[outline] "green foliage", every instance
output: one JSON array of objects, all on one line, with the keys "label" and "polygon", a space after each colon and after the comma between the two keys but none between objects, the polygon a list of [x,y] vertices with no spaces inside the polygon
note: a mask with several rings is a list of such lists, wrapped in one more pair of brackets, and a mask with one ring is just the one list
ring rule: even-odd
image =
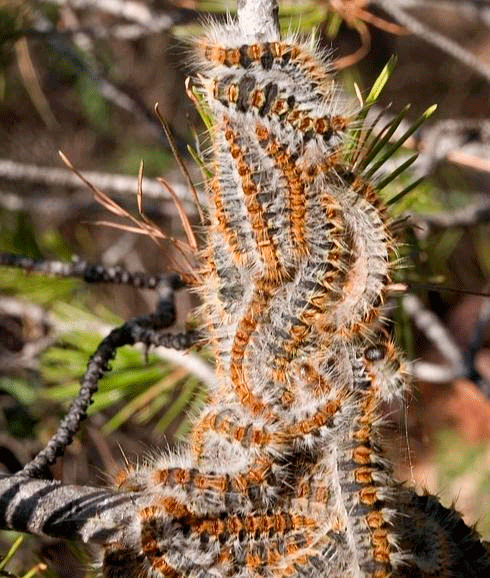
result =
[{"label": "green foliage", "polygon": [[24,379],[14,378],[4,376],[0,376],[0,389],[8,393],[9,394],[20,403],[26,405],[30,405],[37,401],[37,395]]},{"label": "green foliage", "polygon": [[15,564],[16,566],[20,566],[20,562],[17,562],[17,557],[20,553],[20,549],[26,539],[26,537],[22,535],[17,535],[16,533],[11,535],[14,538],[6,554],[0,560],[0,575],[6,576],[10,578],[32,578],[42,572],[44,576],[53,576],[52,572],[46,573],[47,567],[45,563],[43,562],[34,563],[25,573],[15,574],[10,571],[7,571],[7,566]]},{"label": "green foliage", "polygon": [[478,521],[478,530],[484,536],[490,536],[490,515],[482,515],[490,510],[490,473],[488,467],[488,457],[490,453],[490,443],[486,440],[479,442],[469,442],[462,438],[461,434],[453,430],[446,429],[438,432],[436,440],[436,461],[438,466],[439,482],[439,490],[443,498],[450,502],[450,496],[460,494],[458,501],[465,500],[465,510],[471,510],[473,518]]},{"label": "green foliage", "polygon": [[77,77],[76,85],[76,89],[79,97],[79,101],[84,115],[88,123],[96,130],[103,133],[109,133],[111,129],[111,114],[112,108],[104,97],[95,86],[92,80],[83,75]]},{"label": "green foliage", "polygon": [[365,100],[365,105],[368,107],[377,101],[379,97],[390,78],[396,66],[397,62],[397,57],[394,55],[392,55],[389,60],[376,79],[373,84]]},{"label": "green foliage", "polygon": [[161,176],[174,165],[174,160],[171,154],[167,151],[158,146],[140,145],[135,144],[125,150],[111,161],[108,168],[117,172],[132,174],[137,174],[141,160],[144,159],[144,170],[145,176],[150,178]]}]

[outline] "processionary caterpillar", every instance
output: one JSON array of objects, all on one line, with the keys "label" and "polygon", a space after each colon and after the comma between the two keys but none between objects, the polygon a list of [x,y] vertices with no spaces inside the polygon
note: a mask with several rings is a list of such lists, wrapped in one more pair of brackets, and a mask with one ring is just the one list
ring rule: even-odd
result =
[{"label": "processionary caterpillar", "polygon": [[[207,183],[210,221],[200,274],[204,332],[216,356],[216,383],[209,402],[193,426],[189,446],[149,463],[124,470],[115,479],[117,491],[76,490],[81,497],[64,521],[67,533],[104,547],[103,572],[107,578],[127,576],[178,577],[293,577],[374,578],[488,576],[490,562],[474,531],[466,527],[455,511],[444,509],[433,496],[420,496],[396,482],[381,446],[382,403],[400,396],[408,387],[406,365],[385,329],[382,314],[396,257],[390,218],[378,192],[362,147],[362,114],[347,110],[320,50],[295,40],[280,40],[273,35],[251,43],[237,23],[209,27],[208,36],[195,41],[195,58],[199,71],[196,90],[212,119],[212,176]],[[53,535],[59,503],[69,501],[63,486],[17,477],[17,486],[6,478],[0,480],[0,503],[5,527],[16,528],[16,510],[30,497],[35,516],[21,529]]]}]

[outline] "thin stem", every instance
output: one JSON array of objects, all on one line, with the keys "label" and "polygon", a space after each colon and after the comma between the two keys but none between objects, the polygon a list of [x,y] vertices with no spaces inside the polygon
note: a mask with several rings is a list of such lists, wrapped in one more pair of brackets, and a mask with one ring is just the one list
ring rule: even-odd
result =
[{"label": "thin stem", "polygon": [[81,423],[87,416],[87,411],[98,388],[99,381],[109,369],[109,363],[114,357],[117,349],[125,345],[132,345],[136,343],[143,343],[147,345],[163,345],[180,349],[189,347],[199,339],[198,334],[194,333],[175,335],[168,334],[162,331],[174,323],[176,318],[174,298],[174,291],[182,287],[182,280],[177,275],[168,278],[167,283],[160,288],[161,299],[155,312],[151,314],[144,315],[128,321],[120,327],[113,330],[100,344],[88,364],[87,369],[82,379],[79,394],[72,404],[67,414],[60,424],[57,431],[42,451],[22,469],[22,474],[29,477],[40,477],[49,465],[53,464],[57,457],[63,454],[64,450],[71,442]]},{"label": "thin stem", "polygon": [[30,273],[36,273],[58,277],[74,277],[83,279],[86,283],[102,283],[121,284],[144,289],[156,289],[159,285],[164,284],[176,275],[171,273],[155,274],[140,272],[131,272],[119,266],[106,266],[99,264],[92,264],[82,260],[78,260],[71,262],[39,259],[8,253],[0,253],[0,266],[20,268]]}]

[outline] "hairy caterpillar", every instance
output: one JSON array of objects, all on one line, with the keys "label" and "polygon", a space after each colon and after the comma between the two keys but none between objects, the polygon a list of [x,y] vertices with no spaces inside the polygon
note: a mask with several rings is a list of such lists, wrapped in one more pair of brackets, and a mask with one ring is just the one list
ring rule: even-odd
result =
[{"label": "hairy caterpillar", "polygon": [[[213,178],[209,184],[211,213],[202,289],[205,316],[217,361],[217,384],[212,400],[193,428],[190,452],[128,473],[120,479],[120,487],[144,491],[159,485],[166,496],[144,511],[142,548],[154,567],[187,575],[199,574],[200,560],[209,559],[208,571],[236,575],[320,575],[326,567],[332,576],[389,576],[404,558],[395,529],[395,485],[377,443],[377,412],[381,401],[399,393],[405,383],[404,366],[383,330],[379,315],[390,276],[393,245],[387,214],[371,185],[356,177],[342,160],[349,120],[340,110],[334,82],[319,55],[296,43],[278,42],[240,45],[240,30],[234,25],[214,30],[214,37],[198,42],[196,52],[201,61],[203,94],[213,116]],[[187,522],[181,536],[163,529],[176,516]]]},{"label": "hairy caterpillar", "polygon": [[[209,404],[195,422],[189,447],[148,464],[126,469],[116,477],[117,491],[67,488],[19,477],[13,481],[0,480],[3,525],[40,533],[74,535],[104,547],[104,576],[330,576],[334,577],[483,576],[490,566],[480,542],[452,511],[443,509],[433,497],[420,497],[395,482],[380,445],[381,403],[399,395],[407,385],[405,365],[383,326],[382,309],[392,272],[395,246],[386,209],[366,176],[357,150],[349,156],[350,131],[357,115],[345,112],[321,55],[296,41],[244,42],[240,26],[231,24],[211,30],[208,38],[195,43],[201,74],[200,89],[213,118],[213,176],[209,183],[210,219],[201,275],[205,331],[216,355],[216,386]],[[30,507],[34,513],[21,528],[21,512]]]}]

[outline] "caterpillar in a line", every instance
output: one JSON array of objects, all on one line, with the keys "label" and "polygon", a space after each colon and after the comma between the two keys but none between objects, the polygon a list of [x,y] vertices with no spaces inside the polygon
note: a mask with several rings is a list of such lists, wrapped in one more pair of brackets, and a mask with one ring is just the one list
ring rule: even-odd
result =
[{"label": "caterpillar in a line", "polygon": [[[410,540],[431,540],[429,559],[419,563],[423,571],[437,567],[440,576],[457,576],[465,563],[443,554],[451,538],[442,529],[436,545],[430,530],[441,515],[456,525],[460,521],[431,498],[421,498],[396,483],[380,445],[381,404],[402,394],[408,386],[406,365],[385,330],[382,313],[396,258],[396,244],[387,210],[376,189],[376,182],[363,178],[362,153],[353,142],[358,114],[348,111],[320,50],[294,40],[243,44],[239,25],[217,26],[195,44],[195,59],[199,73],[196,88],[212,121],[211,177],[207,183],[210,221],[200,274],[205,330],[216,358],[216,385],[209,403],[194,424],[188,448],[149,465],[126,471],[118,478],[119,488],[159,494],[150,507],[141,510],[141,547],[151,567],[161,576],[316,576],[382,578],[416,575]],[[480,551],[474,564],[489,568]],[[429,507],[434,508],[433,519],[423,528]]]},{"label": "caterpillar in a line", "polygon": [[199,276],[204,336],[211,343],[216,361],[216,383],[206,406],[193,425],[189,441],[179,451],[121,471],[115,478],[116,490],[66,489],[59,485],[20,477],[0,479],[0,511],[5,527],[20,527],[19,508],[32,507],[33,514],[21,530],[74,537],[103,546],[102,570],[105,577],[204,578],[306,577],[311,578],[457,578],[489,575],[490,562],[475,531],[465,526],[457,513],[441,506],[434,496],[421,496],[396,481],[381,445],[382,403],[399,397],[409,386],[407,366],[384,326],[383,311],[397,257],[389,213],[379,194],[380,181],[369,177],[377,155],[370,158],[361,114],[346,106],[320,50],[298,40],[245,42],[239,24],[210,27],[208,35],[194,43],[198,74],[195,87],[212,121],[210,177],[207,183],[209,220]]}]

